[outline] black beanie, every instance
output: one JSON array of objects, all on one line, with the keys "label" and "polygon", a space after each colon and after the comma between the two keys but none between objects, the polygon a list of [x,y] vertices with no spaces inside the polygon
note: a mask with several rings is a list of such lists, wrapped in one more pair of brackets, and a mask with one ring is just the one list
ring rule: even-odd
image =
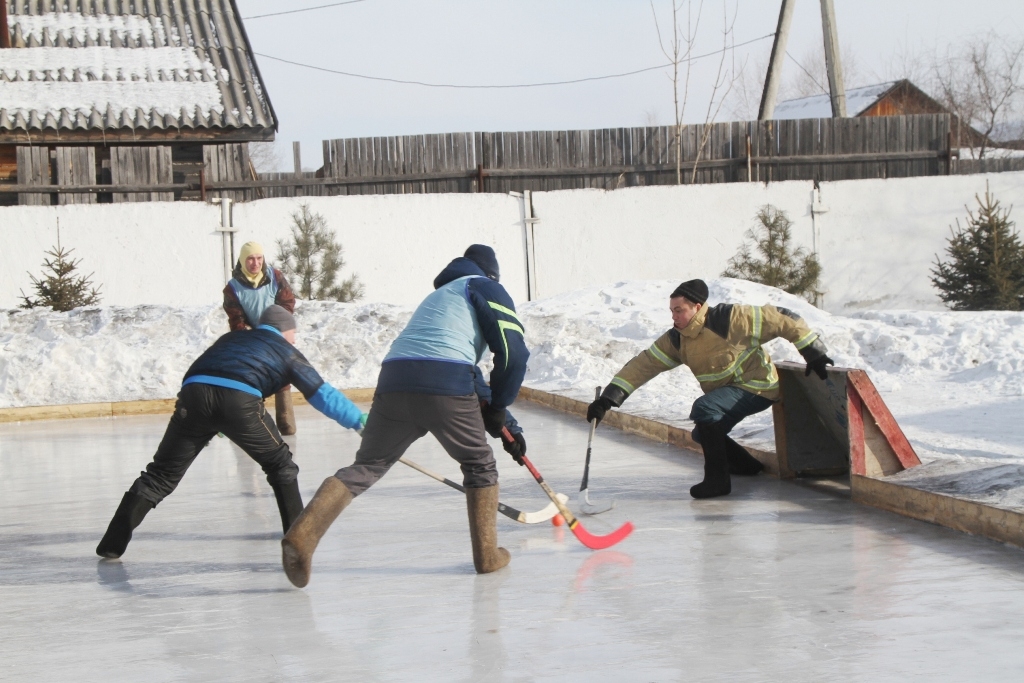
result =
[{"label": "black beanie", "polygon": [[464,257],[469,259],[481,268],[487,277],[495,281],[499,280],[500,274],[499,267],[494,250],[489,246],[478,244],[473,244],[464,252]]},{"label": "black beanie", "polygon": [[670,298],[684,297],[694,303],[701,304],[706,303],[709,293],[707,284],[702,279],[694,279],[682,283],[671,293]]},{"label": "black beanie", "polygon": [[271,305],[265,309],[260,318],[259,325],[267,325],[273,327],[282,332],[296,329],[296,323],[293,315],[284,308],[278,305]]}]

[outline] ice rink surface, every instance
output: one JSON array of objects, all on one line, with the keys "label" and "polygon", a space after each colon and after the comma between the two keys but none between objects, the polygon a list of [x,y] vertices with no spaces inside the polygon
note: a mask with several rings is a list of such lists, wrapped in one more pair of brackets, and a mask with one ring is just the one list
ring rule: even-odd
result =
[{"label": "ice rink surface", "polygon": [[[590,499],[616,499],[615,510],[582,521],[593,533],[606,533],[628,519],[638,530],[617,547],[596,553],[583,548],[564,527],[519,525],[499,516],[499,540],[513,555],[510,567],[483,577],[473,571],[463,496],[400,464],[344,512],[319,546],[309,587],[294,590],[280,569],[280,522],[273,495],[257,465],[222,438],[198,457],[178,490],[148,515],[121,561],[101,561],[93,552],[124,491],[153,455],[167,416],[0,425],[0,680],[65,681],[905,681],[1021,681],[1024,674],[1024,552],[854,504],[843,493],[824,486],[734,477],[733,496],[696,502],[686,492],[700,477],[702,461],[673,448],[604,428],[597,430]],[[514,411],[524,426],[531,458],[555,489],[576,497],[588,433],[584,421],[519,403]],[[297,408],[299,433],[293,440],[305,500],[324,478],[352,460],[359,438],[305,407]],[[503,502],[527,511],[548,503],[527,472],[499,451]],[[429,435],[413,446],[406,457],[459,481],[458,469]]]}]

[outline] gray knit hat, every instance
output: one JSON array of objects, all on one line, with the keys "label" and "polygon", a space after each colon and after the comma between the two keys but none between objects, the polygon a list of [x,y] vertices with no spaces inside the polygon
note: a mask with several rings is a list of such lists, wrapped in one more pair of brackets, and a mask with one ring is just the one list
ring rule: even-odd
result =
[{"label": "gray knit hat", "polygon": [[267,325],[273,327],[282,332],[296,329],[296,323],[293,315],[284,308],[278,305],[271,305],[265,309],[259,320],[259,325]]}]

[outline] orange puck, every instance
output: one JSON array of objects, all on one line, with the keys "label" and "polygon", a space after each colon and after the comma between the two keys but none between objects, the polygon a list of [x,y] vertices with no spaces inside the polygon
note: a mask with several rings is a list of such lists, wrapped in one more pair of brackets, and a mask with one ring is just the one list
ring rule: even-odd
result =
[{"label": "orange puck", "polygon": [[557,514],[550,520],[554,526],[562,526],[565,522],[563,517],[561,514]]}]

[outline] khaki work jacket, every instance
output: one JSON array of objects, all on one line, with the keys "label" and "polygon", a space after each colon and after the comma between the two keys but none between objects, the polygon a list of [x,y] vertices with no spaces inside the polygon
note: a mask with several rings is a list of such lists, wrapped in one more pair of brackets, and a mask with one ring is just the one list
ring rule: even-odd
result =
[{"label": "khaki work jacket", "polygon": [[803,353],[819,339],[796,313],[769,305],[759,306],[721,304],[711,307],[703,306],[683,330],[672,329],[661,336],[646,350],[628,362],[610,382],[628,395],[660,373],[685,364],[691,369],[705,394],[723,386],[735,386],[772,400],[780,398],[778,372],[762,344],[778,337],[786,338]]}]

